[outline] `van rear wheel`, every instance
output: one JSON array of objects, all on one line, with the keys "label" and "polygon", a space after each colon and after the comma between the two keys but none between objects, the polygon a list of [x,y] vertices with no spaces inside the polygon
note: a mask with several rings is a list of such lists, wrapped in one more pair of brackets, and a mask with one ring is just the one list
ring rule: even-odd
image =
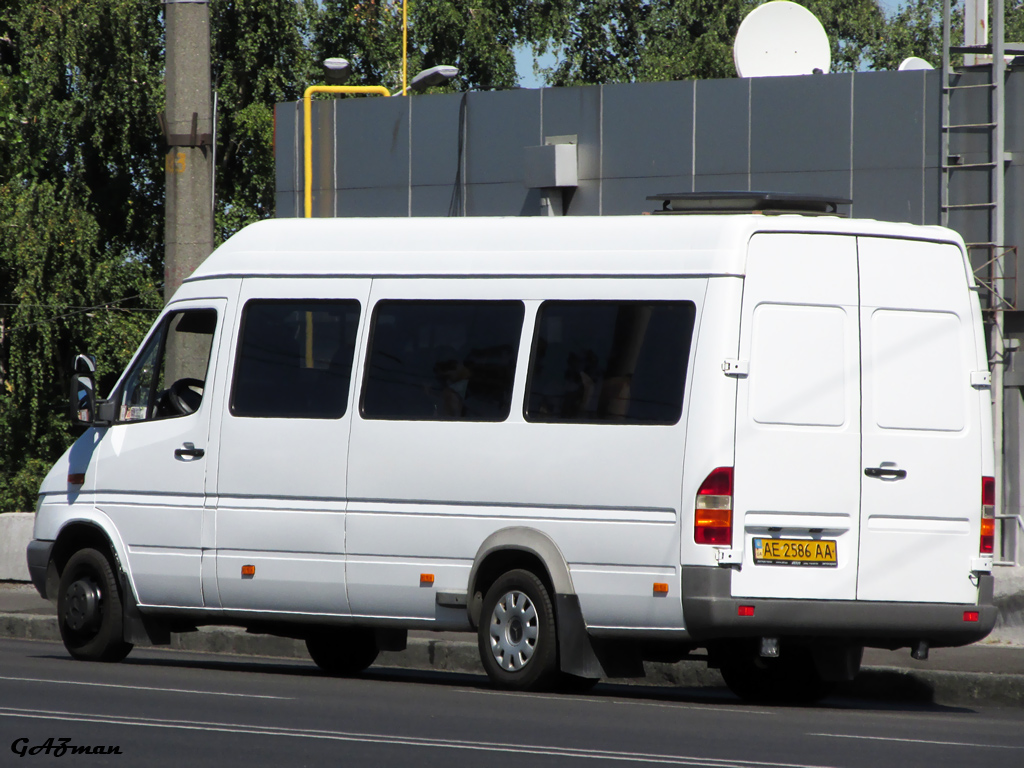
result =
[{"label": "van rear wheel", "polygon": [[348,676],[358,674],[371,666],[378,656],[379,651],[373,630],[364,628],[339,628],[320,630],[306,638],[305,643],[310,656],[320,669],[328,674],[336,676]]},{"label": "van rear wheel", "polygon": [[67,561],[61,576],[58,597],[58,609],[59,629],[63,643],[72,657],[80,660],[114,662],[122,661],[134,647],[123,640],[123,612],[118,583],[109,559],[97,549],[86,548],[78,551]]},{"label": "van rear wheel", "polygon": [[494,582],[484,598],[478,634],[478,643],[481,661],[491,681],[500,687],[512,690],[545,690],[557,684],[559,676],[556,627],[553,604],[547,589],[538,577],[530,571],[517,569],[505,573]]},{"label": "van rear wheel", "polygon": [[836,684],[824,680],[819,673],[810,649],[803,646],[782,644],[779,656],[774,658],[761,658],[755,641],[731,644],[716,654],[722,676],[731,691],[745,701],[769,704],[811,704],[823,698],[834,690]]}]

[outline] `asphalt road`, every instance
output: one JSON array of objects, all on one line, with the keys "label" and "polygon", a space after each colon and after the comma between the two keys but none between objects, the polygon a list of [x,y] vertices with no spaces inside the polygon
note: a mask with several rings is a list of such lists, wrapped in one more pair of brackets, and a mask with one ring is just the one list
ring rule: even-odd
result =
[{"label": "asphalt road", "polygon": [[[928,766],[1024,766],[1024,709],[967,709],[831,699],[816,708],[775,708],[744,705],[726,692],[602,684],[586,695],[538,695],[495,692],[481,676],[373,669],[361,679],[333,679],[321,676],[310,662],[138,650],[117,666],[74,662],[57,643],[5,640],[0,641],[0,765],[49,765],[63,743],[60,765],[233,766],[470,766],[657,765],[732,768],[759,766]],[[71,746],[118,747],[119,754],[71,754]]]}]

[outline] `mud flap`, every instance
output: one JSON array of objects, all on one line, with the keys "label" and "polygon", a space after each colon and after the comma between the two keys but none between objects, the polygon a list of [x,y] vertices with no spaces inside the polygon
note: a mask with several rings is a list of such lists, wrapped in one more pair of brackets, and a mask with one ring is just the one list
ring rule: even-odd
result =
[{"label": "mud flap", "polygon": [[559,665],[562,672],[584,678],[641,677],[645,675],[641,656],[631,648],[618,644],[605,643],[587,634],[578,598],[575,594],[555,594],[555,605],[559,650]]},{"label": "mud flap", "polygon": [[167,625],[144,617],[139,610],[131,587],[122,573],[120,578],[121,594],[123,610],[123,640],[134,645],[148,646],[155,645],[170,645],[170,632]]}]

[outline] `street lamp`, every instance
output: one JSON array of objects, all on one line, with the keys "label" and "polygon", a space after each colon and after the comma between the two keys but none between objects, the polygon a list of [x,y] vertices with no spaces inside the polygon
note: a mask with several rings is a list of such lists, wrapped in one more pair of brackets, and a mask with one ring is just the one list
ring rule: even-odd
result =
[{"label": "street lamp", "polygon": [[412,80],[409,86],[412,91],[421,91],[427,88],[441,85],[449,81],[458,75],[458,68],[448,65],[439,65],[422,71],[417,74]]},{"label": "street lamp", "polygon": [[325,80],[328,85],[342,85],[349,80],[353,72],[351,64],[347,59],[336,57],[326,59],[322,62],[325,74]]}]

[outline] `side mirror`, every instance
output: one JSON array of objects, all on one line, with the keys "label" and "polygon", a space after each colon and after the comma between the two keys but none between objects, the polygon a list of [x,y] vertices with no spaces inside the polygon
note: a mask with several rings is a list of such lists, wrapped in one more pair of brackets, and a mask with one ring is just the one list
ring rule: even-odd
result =
[{"label": "side mirror", "polygon": [[70,387],[70,405],[72,422],[77,426],[90,426],[95,419],[96,408],[95,397],[95,382],[93,374],[87,373],[77,373],[72,375]]},{"label": "side mirror", "polygon": [[95,377],[96,364],[94,356],[81,354],[76,357],[74,364],[74,373],[71,378],[69,397],[72,423],[77,426],[91,426],[104,423],[97,412],[97,405]]}]

